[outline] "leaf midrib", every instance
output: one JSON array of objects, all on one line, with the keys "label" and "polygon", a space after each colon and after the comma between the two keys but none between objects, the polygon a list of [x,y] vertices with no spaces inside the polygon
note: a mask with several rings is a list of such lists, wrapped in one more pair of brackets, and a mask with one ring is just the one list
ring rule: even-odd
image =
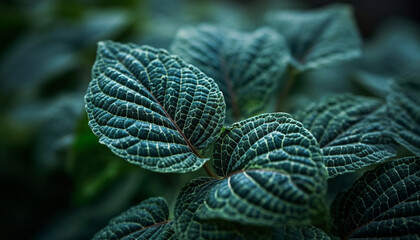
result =
[{"label": "leaf midrib", "polygon": [[[161,108],[167,117],[181,135],[187,144],[188,146],[195,155],[200,158],[203,158],[198,152],[185,135],[178,125],[169,114],[166,110],[149,89],[144,86],[140,79],[137,79],[131,70],[126,67],[118,58],[114,53],[112,50],[110,50],[106,44],[102,45],[113,55],[115,60],[125,69],[134,77],[134,79],[138,80],[137,82],[151,95],[153,99]],[[136,58],[129,52],[125,52],[125,54],[127,54],[133,57],[136,61],[143,66],[145,70],[148,77],[149,77],[148,70],[147,72],[147,67],[145,66]],[[156,53],[157,59],[159,59],[158,57],[158,53]],[[140,49],[143,51],[141,48]]]}]

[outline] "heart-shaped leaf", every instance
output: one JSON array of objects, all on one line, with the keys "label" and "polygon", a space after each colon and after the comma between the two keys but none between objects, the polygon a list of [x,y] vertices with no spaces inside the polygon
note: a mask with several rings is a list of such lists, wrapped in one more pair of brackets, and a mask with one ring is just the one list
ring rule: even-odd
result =
[{"label": "heart-shaped leaf", "polygon": [[408,157],[383,164],[374,170],[365,173],[361,178],[357,180],[349,190],[334,200],[332,207],[332,211],[335,233],[343,239],[368,239],[372,238],[395,239],[418,239],[420,226],[420,157]]},{"label": "heart-shaped leaf", "polygon": [[287,47],[283,38],[273,30],[268,28],[261,28],[251,33],[243,33],[230,29],[215,25],[200,25],[196,27],[185,27],[179,30],[171,47],[172,51],[199,68],[206,74],[214,79],[222,91],[226,101],[228,121],[238,120],[252,116],[259,112],[266,106],[282,75],[289,61],[290,57]]},{"label": "heart-shaped leaf", "polygon": [[100,142],[108,146],[115,154],[143,167],[150,170],[162,172],[186,172],[198,169],[209,159],[201,158],[199,151],[204,149],[214,141],[215,137],[220,131],[224,121],[225,103],[222,95],[215,82],[195,67],[161,49],[156,49],[146,46],[140,47],[133,44],[122,44],[109,41],[99,43],[96,62],[93,67],[93,79],[90,84],[85,99],[89,120],[89,124],[95,134],[100,138]]},{"label": "heart-shaped leaf", "polygon": [[395,83],[391,84],[391,89],[387,98],[387,102],[388,114],[391,120],[392,124],[391,123],[393,135],[396,141],[418,156],[420,156],[420,80],[406,80],[399,84]]},{"label": "heart-shaped leaf", "polygon": [[303,224],[310,223],[311,218],[315,216],[322,207],[321,198],[325,192],[327,173],[323,161],[321,152],[315,139],[309,131],[304,128],[302,124],[292,119],[290,115],[282,113],[264,114],[235,124],[231,127],[224,130],[214,147],[214,163],[217,173],[225,177],[206,186],[206,193],[203,205],[195,212],[200,219],[223,219],[239,223],[269,226],[284,224]]},{"label": "heart-shaped leaf", "polygon": [[347,94],[335,96],[327,97],[321,101],[310,105],[306,108],[294,115],[299,120],[307,127],[318,141],[323,153],[325,164],[331,177],[355,171],[373,164],[382,162],[388,158],[396,155],[396,145],[392,139],[382,102],[376,99],[356,96]]},{"label": "heart-shaped leaf", "polygon": [[148,239],[161,240],[176,239],[175,233],[173,229],[173,222],[168,220],[169,212],[166,201],[160,197],[150,198],[124,212],[111,220],[108,225],[96,234],[93,239],[98,240],[102,239],[105,240],[131,239],[142,240],[150,240]]},{"label": "heart-shaped leaf", "polygon": [[301,71],[327,66],[358,57],[361,55],[361,40],[352,15],[352,10],[349,6],[337,4],[311,11],[287,11],[273,12],[267,16],[267,22],[279,32],[285,36],[288,45],[293,58],[292,62],[295,67]]}]

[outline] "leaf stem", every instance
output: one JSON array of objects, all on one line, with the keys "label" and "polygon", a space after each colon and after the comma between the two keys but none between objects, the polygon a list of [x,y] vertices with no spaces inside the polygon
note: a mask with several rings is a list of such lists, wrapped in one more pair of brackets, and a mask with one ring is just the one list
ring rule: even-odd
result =
[{"label": "leaf stem", "polygon": [[203,167],[206,172],[208,176],[219,179],[221,178],[216,174],[214,172],[210,166],[209,167],[208,162],[206,162],[203,166]]},{"label": "leaf stem", "polygon": [[288,77],[284,87],[280,96],[277,101],[276,106],[276,111],[280,111],[283,109],[284,105],[284,104],[292,86],[299,72],[296,68],[293,67],[289,67],[288,72]]}]

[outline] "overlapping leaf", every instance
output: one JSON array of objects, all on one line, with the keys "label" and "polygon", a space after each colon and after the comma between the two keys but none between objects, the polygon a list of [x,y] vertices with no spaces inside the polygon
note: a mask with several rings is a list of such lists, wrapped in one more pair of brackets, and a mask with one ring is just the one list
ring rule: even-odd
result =
[{"label": "overlapping leaf", "polygon": [[186,63],[177,57],[170,55],[165,51],[146,46],[140,47],[133,44],[121,44],[109,41],[99,43],[96,62],[93,68],[93,79],[90,84],[85,98],[90,126],[96,135],[100,137],[100,142],[106,145],[117,155],[150,170],[162,172],[186,172],[195,170],[202,166],[207,159],[201,158],[199,151],[205,148],[214,141],[215,135],[219,133],[224,121],[225,104],[222,95],[215,82],[193,66]]},{"label": "overlapping leaf", "polygon": [[205,197],[209,191],[218,181],[213,178],[203,177],[194,180],[187,184],[182,190],[177,200],[175,208],[175,221],[174,228],[179,239],[227,239],[231,240],[238,239],[238,240],[247,239],[251,240],[258,239],[329,239],[327,235],[320,230],[312,226],[308,225],[301,226],[267,227],[248,225],[244,225],[237,223],[220,219],[201,219],[197,214],[198,210],[203,207]]},{"label": "overlapping leaf", "polygon": [[227,106],[228,117],[231,117],[230,121],[249,117],[257,113],[262,110],[269,100],[274,90],[289,61],[290,57],[284,39],[273,30],[266,28],[262,28],[250,33],[242,33],[237,31],[214,25],[200,25],[196,27],[185,27],[179,30],[171,47],[172,51],[199,68],[210,77],[214,78],[224,95]]},{"label": "overlapping leaf", "polygon": [[361,43],[359,34],[352,16],[352,10],[349,6],[343,5],[333,5],[321,9],[310,11],[289,11],[273,12],[267,16],[268,23],[285,36],[293,59],[294,66],[300,70],[314,69],[352,59],[361,55],[360,47]]},{"label": "overlapping leaf", "polygon": [[420,235],[420,157],[409,157],[389,162],[380,166],[374,170],[366,173],[359,179],[354,184],[350,189],[334,201],[332,207],[333,220],[336,234],[343,239],[368,239],[372,238],[379,239],[418,239]]},{"label": "overlapping leaf", "polygon": [[383,105],[379,100],[345,94],[337,96],[328,97],[317,103],[312,104],[295,115],[296,119],[300,120],[311,132],[318,141],[323,153],[325,164],[331,177],[357,170],[370,165],[384,161],[388,158],[396,155],[396,145],[392,139],[387,120],[384,111]]},{"label": "overlapping leaf", "polygon": [[327,172],[323,163],[321,152],[316,141],[309,131],[303,128],[302,124],[292,119],[290,115],[283,113],[263,114],[235,124],[231,127],[226,129],[216,143],[214,149],[214,163],[217,173],[225,178],[207,185],[204,203],[196,212],[197,216],[202,219],[223,219],[240,223],[270,226],[289,223],[307,224],[322,206],[320,199],[325,192]]},{"label": "overlapping leaf", "polygon": [[124,212],[120,215],[112,219],[107,226],[98,232],[93,239],[97,240],[101,239],[106,240],[131,239],[136,240],[161,240],[176,239],[175,233],[173,229],[173,222],[168,220],[169,212],[166,201],[163,198],[158,197],[154,198],[150,198]]},{"label": "overlapping leaf", "polygon": [[391,84],[391,89],[387,98],[387,104],[388,114],[392,122],[392,131],[396,141],[418,156],[420,155],[420,80],[408,80],[410,81],[405,81],[399,84],[395,83]]},{"label": "overlapping leaf", "polygon": [[203,177],[195,179],[189,183],[182,189],[175,206],[175,221],[174,228],[179,239],[230,239],[228,240],[241,239],[270,239],[271,234],[269,228],[256,227],[243,225],[219,219],[213,219],[205,220],[198,217],[196,213],[203,205],[204,198],[212,187],[219,182],[215,178]]}]

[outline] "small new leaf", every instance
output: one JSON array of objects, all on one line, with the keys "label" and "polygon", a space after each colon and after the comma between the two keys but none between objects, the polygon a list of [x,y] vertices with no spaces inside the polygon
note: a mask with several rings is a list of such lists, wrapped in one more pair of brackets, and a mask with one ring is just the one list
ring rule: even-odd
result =
[{"label": "small new leaf", "polygon": [[109,41],[99,43],[96,61],[93,67],[93,78],[89,86],[85,99],[89,120],[89,124],[95,134],[100,138],[100,142],[106,145],[116,154],[132,163],[138,164],[147,169],[160,172],[184,172],[193,171],[199,168],[208,160],[200,156],[199,151],[204,149],[213,142],[224,122],[225,105],[222,93],[215,82],[195,67],[161,49],[157,49],[147,46],[140,47],[134,44],[122,44]]},{"label": "small new leaf", "polygon": [[325,163],[330,177],[355,171],[373,164],[383,162],[388,158],[396,155],[396,145],[389,130],[389,125],[385,114],[382,102],[376,99],[356,96],[346,94],[337,96],[327,97],[321,101],[313,104],[295,114],[296,119],[302,121],[303,125],[310,130],[319,143],[323,153]]},{"label": "small new leaf", "polygon": [[112,219],[106,227],[101,230],[94,236],[93,240],[117,240],[121,239],[148,240],[176,240],[174,229],[173,231],[173,223],[168,220],[169,212],[166,201],[160,197],[150,198],[133,207]]},{"label": "small new leaf", "polygon": [[268,23],[279,32],[285,36],[288,45],[293,58],[292,63],[297,69],[301,71],[323,67],[353,59],[361,55],[361,40],[352,15],[352,9],[346,5],[333,5],[321,9],[310,11],[283,11],[271,13],[267,17]]},{"label": "small new leaf", "polygon": [[290,56],[284,39],[272,29],[268,28],[261,28],[251,33],[245,33],[215,25],[200,25],[195,27],[185,27],[179,30],[171,47],[173,52],[202,70],[206,74],[214,79],[220,88],[224,95],[227,107],[227,114],[229,122],[249,117],[258,113],[266,106],[272,95],[280,78],[289,62]]},{"label": "small new leaf", "polygon": [[420,82],[417,78],[417,80],[404,81],[399,84],[395,83],[392,83],[389,94],[387,98],[387,103],[388,113],[391,123],[393,135],[396,141],[418,156],[420,156]]},{"label": "small new leaf", "polygon": [[419,239],[420,235],[420,166],[420,157],[407,157],[384,164],[371,171],[365,173],[361,178],[357,180],[349,190],[335,199],[332,205],[332,215],[334,224],[334,232],[343,239],[368,239],[372,238],[397,239]]}]

